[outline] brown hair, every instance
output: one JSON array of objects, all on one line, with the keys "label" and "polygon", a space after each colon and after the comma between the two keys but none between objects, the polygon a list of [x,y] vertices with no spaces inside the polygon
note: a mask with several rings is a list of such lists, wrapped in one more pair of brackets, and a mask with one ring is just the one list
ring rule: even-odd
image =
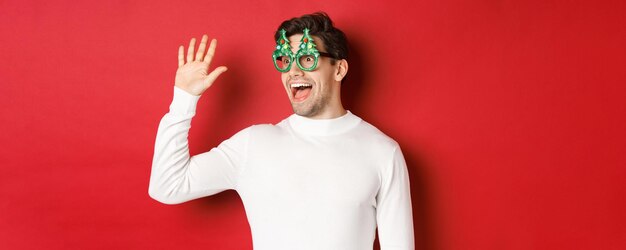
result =
[{"label": "brown hair", "polygon": [[[317,13],[307,14],[300,17],[295,17],[281,23],[274,35],[275,40],[279,39],[281,29],[285,29],[287,38],[288,37],[295,34],[302,34],[305,27],[309,29],[309,34],[319,37],[323,43],[327,53],[331,54],[336,59],[348,59],[348,52],[347,39],[344,33],[340,30],[333,26],[333,22],[327,14],[323,12],[315,12]],[[332,64],[334,64],[336,60],[332,60]]]}]

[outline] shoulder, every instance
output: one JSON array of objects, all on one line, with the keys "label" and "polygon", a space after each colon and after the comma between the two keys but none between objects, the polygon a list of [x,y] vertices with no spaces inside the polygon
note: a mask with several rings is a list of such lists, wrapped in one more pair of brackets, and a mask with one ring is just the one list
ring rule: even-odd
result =
[{"label": "shoulder", "polygon": [[359,139],[367,143],[375,146],[380,149],[388,150],[393,151],[398,149],[399,145],[394,139],[387,135],[376,127],[369,123],[364,120],[362,120],[358,127],[357,127],[355,131],[355,135],[359,137]]},{"label": "shoulder", "polygon": [[265,124],[256,124],[248,127],[241,131],[250,134],[250,136],[257,138],[262,137],[273,136],[280,135],[285,133],[285,125],[284,127],[285,120],[282,121],[276,124],[267,123]]}]

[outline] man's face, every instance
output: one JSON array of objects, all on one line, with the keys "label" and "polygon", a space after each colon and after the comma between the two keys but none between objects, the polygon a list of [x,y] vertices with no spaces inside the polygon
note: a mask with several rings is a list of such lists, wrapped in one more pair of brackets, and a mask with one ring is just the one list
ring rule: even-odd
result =
[{"label": "man's face", "polygon": [[[327,110],[332,108],[331,105],[340,98],[338,89],[340,84],[333,76],[336,72],[336,65],[331,65],[331,59],[327,57],[319,56],[317,67],[311,71],[303,71],[294,62],[289,71],[282,73],[281,78],[290,100],[294,113],[303,116],[313,118],[322,116]],[[295,55],[300,45],[302,34],[296,34],[289,37],[290,44]],[[317,36],[312,36],[317,46],[316,48],[322,52],[327,52],[321,40]]]}]

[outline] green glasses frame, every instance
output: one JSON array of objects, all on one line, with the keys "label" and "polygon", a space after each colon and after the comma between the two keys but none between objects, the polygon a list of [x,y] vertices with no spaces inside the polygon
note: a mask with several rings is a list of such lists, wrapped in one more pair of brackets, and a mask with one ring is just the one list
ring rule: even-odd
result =
[{"label": "green glasses frame", "polygon": [[[280,30],[280,36],[277,42],[276,50],[274,51],[272,56],[274,65],[276,69],[280,72],[284,73],[289,71],[294,61],[301,70],[306,71],[313,71],[317,67],[319,56],[323,56],[327,57],[334,58],[331,54],[325,52],[321,52],[316,49],[316,44],[314,43],[314,39],[310,36],[308,27],[303,30],[303,35],[300,41],[299,49],[295,55],[292,51],[292,48],[286,36],[286,31],[283,29]],[[307,68],[302,65],[299,59],[303,56],[314,56],[314,61],[313,65]],[[277,60],[285,56],[288,57],[290,60],[288,64],[284,69],[278,66]]]}]

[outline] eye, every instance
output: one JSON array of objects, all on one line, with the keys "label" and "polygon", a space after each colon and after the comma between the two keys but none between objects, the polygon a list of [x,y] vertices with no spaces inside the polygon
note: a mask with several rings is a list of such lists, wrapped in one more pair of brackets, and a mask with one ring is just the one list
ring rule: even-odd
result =
[{"label": "eye", "polygon": [[286,64],[289,64],[290,63],[290,59],[287,57],[282,57],[282,62]]},{"label": "eye", "polygon": [[313,62],[314,60],[315,59],[311,56],[308,56],[304,59],[308,62]]}]

